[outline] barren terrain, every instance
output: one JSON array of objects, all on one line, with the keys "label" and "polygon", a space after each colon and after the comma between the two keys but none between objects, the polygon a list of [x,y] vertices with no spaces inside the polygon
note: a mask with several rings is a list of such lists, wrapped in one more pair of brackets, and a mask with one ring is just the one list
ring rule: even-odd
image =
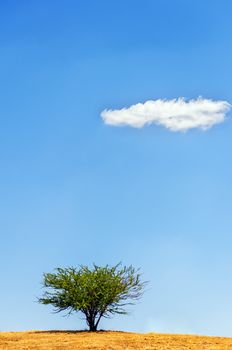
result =
[{"label": "barren terrain", "polygon": [[111,332],[109,331],[93,333],[69,331],[32,331],[28,332],[18,332],[0,333],[0,350],[72,350],[76,349],[81,350],[136,350],[206,350],[232,350],[232,338],[195,336],[189,335],[180,335],[158,334],[152,333],[146,334],[142,334],[119,332]]}]

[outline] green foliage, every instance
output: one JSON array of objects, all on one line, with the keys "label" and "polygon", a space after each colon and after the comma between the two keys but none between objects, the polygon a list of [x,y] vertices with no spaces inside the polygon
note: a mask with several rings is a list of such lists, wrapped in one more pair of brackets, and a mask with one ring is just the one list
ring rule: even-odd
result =
[{"label": "green foliage", "polygon": [[42,298],[39,298],[39,302],[46,305],[51,304],[54,308],[56,312],[65,311],[69,314],[80,311],[84,314],[87,323],[90,331],[96,331],[101,317],[109,317],[115,314],[126,314],[125,306],[131,304],[142,296],[146,282],[141,282],[141,274],[133,266],[123,267],[119,263],[111,268],[108,264],[104,267],[98,266],[94,264],[92,269],[86,266],[81,265],[78,269],[73,267],[65,268],[57,268],[54,273],[45,273],[43,283],[46,290]]}]

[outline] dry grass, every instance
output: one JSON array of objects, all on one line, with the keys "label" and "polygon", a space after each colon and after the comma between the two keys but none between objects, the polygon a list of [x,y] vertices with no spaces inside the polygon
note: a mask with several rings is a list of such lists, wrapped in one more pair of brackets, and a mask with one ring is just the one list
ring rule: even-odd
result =
[{"label": "dry grass", "polygon": [[20,332],[0,333],[0,350],[7,350],[87,350],[134,350],[193,350],[232,350],[232,338],[213,337],[209,337],[186,335],[179,335],[157,334],[152,333],[148,334],[142,334],[118,332],[100,332],[94,333],[65,331],[32,331],[28,332]]}]

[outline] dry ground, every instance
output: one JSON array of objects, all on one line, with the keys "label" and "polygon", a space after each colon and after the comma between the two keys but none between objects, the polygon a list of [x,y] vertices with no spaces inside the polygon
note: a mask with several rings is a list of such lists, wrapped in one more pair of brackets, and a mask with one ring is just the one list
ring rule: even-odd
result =
[{"label": "dry ground", "polygon": [[32,331],[28,332],[20,332],[0,333],[0,350],[7,350],[87,350],[142,350],[214,350],[232,350],[232,338],[213,337],[209,337],[186,335],[179,335],[157,334],[153,333],[147,334],[142,334],[118,332],[100,332],[94,333],[67,331]]}]

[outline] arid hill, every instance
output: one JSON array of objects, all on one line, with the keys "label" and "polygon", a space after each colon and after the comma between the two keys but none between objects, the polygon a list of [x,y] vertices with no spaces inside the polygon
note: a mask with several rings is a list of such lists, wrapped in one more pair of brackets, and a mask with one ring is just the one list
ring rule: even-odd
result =
[{"label": "arid hill", "polygon": [[142,334],[105,331],[95,333],[68,331],[31,331],[29,332],[18,332],[0,333],[0,349],[4,350],[88,350],[146,350],[218,350],[232,350],[232,338],[214,337],[183,335],[155,334],[156,333]]}]

